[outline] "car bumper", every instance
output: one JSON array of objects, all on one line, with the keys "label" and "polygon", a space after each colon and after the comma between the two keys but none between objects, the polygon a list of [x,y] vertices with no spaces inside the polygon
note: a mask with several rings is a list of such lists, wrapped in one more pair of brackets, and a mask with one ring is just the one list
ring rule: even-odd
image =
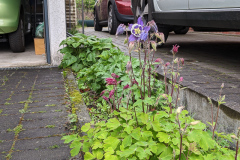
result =
[{"label": "car bumper", "polygon": [[122,23],[132,23],[134,19],[134,16],[132,15],[124,15],[119,13],[118,10],[117,6],[115,5],[114,4],[115,7],[114,12],[115,10],[115,14],[119,22],[120,21]]}]

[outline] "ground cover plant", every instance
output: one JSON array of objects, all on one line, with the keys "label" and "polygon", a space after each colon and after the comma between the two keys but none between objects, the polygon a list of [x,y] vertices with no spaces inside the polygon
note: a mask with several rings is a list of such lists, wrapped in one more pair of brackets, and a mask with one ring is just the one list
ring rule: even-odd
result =
[{"label": "ground cover plant", "polygon": [[[159,159],[164,160],[170,160],[174,159],[185,160],[211,160],[215,159],[220,160],[240,158],[238,144],[240,131],[235,135],[226,135],[216,131],[218,113],[214,122],[212,112],[212,121],[210,124],[212,131],[208,130],[206,125],[188,115],[188,111],[184,110],[184,106],[178,106],[178,97],[183,79],[179,73],[184,64],[184,59],[180,58],[176,58],[179,46],[175,44],[172,49],[173,58],[172,62],[165,62],[159,58],[155,60],[154,55],[158,44],[164,43],[164,38],[163,34],[157,31],[157,27],[154,21],[144,24],[140,17],[137,24],[129,24],[130,36],[126,33],[127,37],[125,41],[129,50],[129,56],[126,56],[116,48],[110,47],[94,57],[97,59],[90,66],[86,65],[77,72],[79,88],[88,88],[100,94],[95,98],[95,107],[89,109],[93,121],[82,126],[80,131],[86,134],[80,137],[80,133],[76,133],[62,137],[65,143],[70,143],[71,153],[72,156],[78,155],[80,151],[84,151],[84,159],[97,159],[116,160],[120,159],[134,160],[145,159],[155,160]],[[220,137],[229,141],[235,140],[237,142],[235,151],[221,145],[216,139]],[[155,77],[157,69],[161,69],[164,73],[165,77],[164,82],[157,81]],[[126,31],[126,26],[122,24],[118,27],[117,34],[121,34]],[[224,103],[224,97],[220,93],[218,101],[219,105]],[[133,58],[131,54],[139,54],[138,59]],[[66,63],[67,59],[63,59],[61,67]],[[177,93],[175,99],[173,97],[173,92]],[[141,53],[144,55],[143,59],[140,58]],[[170,77],[169,82],[166,77]],[[65,46],[68,43],[64,42]]]}]

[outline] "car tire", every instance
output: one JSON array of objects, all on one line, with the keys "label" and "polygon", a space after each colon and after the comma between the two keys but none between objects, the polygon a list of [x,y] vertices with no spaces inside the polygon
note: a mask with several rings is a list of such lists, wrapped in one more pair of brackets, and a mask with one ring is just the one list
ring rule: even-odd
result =
[{"label": "car tire", "polygon": [[99,22],[96,11],[95,10],[94,19],[94,30],[97,31],[102,31],[102,27],[99,23]]},{"label": "car tire", "polygon": [[120,23],[117,19],[117,17],[116,17],[113,5],[111,5],[109,6],[108,15],[108,30],[111,35],[117,34],[116,33],[117,29]]},{"label": "car tire", "polygon": [[175,30],[174,33],[177,34],[185,34],[189,31],[189,27],[185,27],[185,28],[179,30]]},{"label": "car tire", "polygon": [[24,28],[23,21],[21,18],[19,22],[18,28],[15,32],[11,33],[8,35],[10,47],[13,52],[24,52],[25,50],[25,41]]}]

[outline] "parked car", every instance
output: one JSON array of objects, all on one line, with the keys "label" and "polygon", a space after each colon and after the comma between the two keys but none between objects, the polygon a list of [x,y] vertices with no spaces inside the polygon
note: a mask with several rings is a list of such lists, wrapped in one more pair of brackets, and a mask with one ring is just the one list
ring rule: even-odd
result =
[{"label": "parked car", "polygon": [[31,32],[31,9],[30,5],[29,0],[0,0],[0,8],[1,6],[0,13],[0,42],[4,42],[9,41],[10,47],[13,52],[21,52],[25,51],[25,36],[26,34]]},{"label": "parked car", "polygon": [[172,31],[183,33],[191,27],[196,31],[240,31],[240,1],[232,0],[223,0],[219,1],[213,0],[131,0],[132,11],[134,15],[134,19],[136,22],[137,17],[142,16],[147,21],[154,20],[157,24],[160,32],[163,32],[165,36],[165,39],[167,39],[169,32]]},{"label": "parked car", "polygon": [[119,26],[120,23],[129,24],[127,23],[132,23],[134,18],[132,12],[130,5],[131,5],[131,0],[97,0],[94,7],[94,27],[95,31],[102,31],[102,27],[104,27],[108,26],[108,30],[110,34],[115,34],[118,26]]}]

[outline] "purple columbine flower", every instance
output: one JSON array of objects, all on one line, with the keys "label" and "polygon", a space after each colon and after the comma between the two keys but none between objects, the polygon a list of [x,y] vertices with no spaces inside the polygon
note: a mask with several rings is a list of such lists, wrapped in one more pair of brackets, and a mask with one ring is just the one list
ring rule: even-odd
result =
[{"label": "purple columbine flower", "polygon": [[126,29],[126,26],[124,24],[120,24],[117,29],[116,33],[116,37],[118,35],[123,34]]},{"label": "purple columbine flower", "polygon": [[119,78],[119,76],[114,73],[112,73],[111,76],[116,79],[117,78]]},{"label": "purple columbine flower", "polygon": [[109,85],[116,85],[117,83],[116,79],[112,78],[106,78],[106,83]]},{"label": "purple columbine flower", "polygon": [[170,63],[168,61],[165,65],[166,67],[170,65]]},{"label": "purple columbine flower", "polygon": [[114,96],[115,90],[114,89],[110,91],[109,95],[109,99],[112,98],[113,94]]},{"label": "purple columbine flower", "polygon": [[107,101],[110,100],[105,96],[102,97],[102,98]]},{"label": "purple columbine flower", "polygon": [[139,17],[138,20],[139,21],[135,24],[129,24],[129,29],[131,32],[132,33],[129,38],[129,42],[135,41],[139,41],[141,40],[146,41],[148,36],[148,31],[150,30],[150,26],[144,26],[143,24],[142,17]]},{"label": "purple columbine flower", "polygon": [[123,87],[123,89],[127,89],[130,88],[128,84],[127,85]]}]

